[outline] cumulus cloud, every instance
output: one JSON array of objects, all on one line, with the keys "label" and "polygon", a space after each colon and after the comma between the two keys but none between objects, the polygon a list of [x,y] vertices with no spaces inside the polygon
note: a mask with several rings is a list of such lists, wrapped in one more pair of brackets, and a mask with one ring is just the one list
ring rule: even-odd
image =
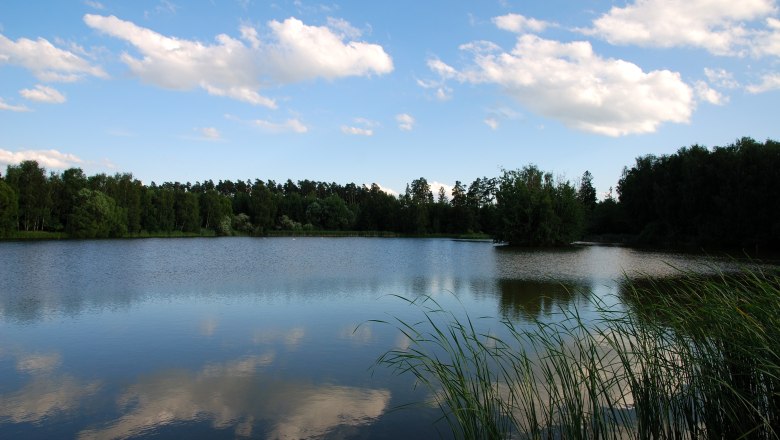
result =
[{"label": "cumulus cloud", "polygon": [[582,32],[600,37],[613,44],[631,44],[654,47],[666,47],[685,46],[703,48],[716,55],[732,55],[739,54],[740,48],[749,43],[753,31],[744,24],[776,12],[775,0],[744,0],[736,2],[731,0],[637,0],[624,7],[614,7],[593,22],[593,27]]},{"label": "cumulus cloud", "polygon": [[780,90],[780,73],[773,73],[771,74],[767,74],[762,76],[760,83],[747,86],[746,89],[749,93],[755,94],[762,93],[775,90]]},{"label": "cumulus cloud", "polygon": [[780,20],[770,17],[765,20],[766,25],[766,29],[756,31],[754,38],[754,44],[751,44],[752,54],[759,57],[767,55],[770,56],[780,56]]},{"label": "cumulus cloud", "polygon": [[543,32],[550,24],[548,22],[526,17],[519,14],[510,13],[502,16],[494,17],[492,20],[495,25],[500,29],[518,33],[532,32],[536,33]]},{"label": "cumulus cloud", "polygon": [[619,59],[605,59],[594,53],[590,43],[583,41],[563,43],[528,34],[518,37],[516,46],[510,51],[473,52],[473,65],[459,71],[440,61],[429,65],[434,71],[445,77],[476,84],[495,84],[501,86],[505,92],[529,109],[537,113],[560,121],[572,128],[609,136],[654,132],[662,122],[688,123],[694,106],[693,91],[681,78],[679,73],[663,70],[645,72],[635,64]]},{"label": "cumulus cloud", "polygon": [[0,99],[0,110],[3,110],[17,112],[26,112],[30,111],[30,109],[22,105],[20,106],[9,104],[5,102],[1,97]]},{"label": "cumulus cloud", "polygon": [[346,22],[338,22],[341,30],[337,33],[327,26],[310,26],[295,18],[269,22],[270,35],[266,41],[261,40],[256,29],[246,25],[240,28],[241,40],[223,34],[217,35],[213,44],[166,36],[116,17],[87,14],[83,19],[88,26],[108,35],[127,41],[139,52],[140,58],[124,52],[122,59],[132,73],[145,82],[169,89],[188,90],[200,88],[213,95],[222,96],[275,109],[276,103],[258,92],[264,86],[310,80],[318,78],[333,79],[351,76],[365,76],[388,73],[393,70],[393,61],[380,45],[356,41],[345,41]]},{"label": "cumulus cloud", "polygon": [[32,89],[23,89],[18,92],[26,99],[46,103],[63,103],[67,100],[65,96],[54,88],[38,84]]},{"label": "cumulus cloud", "polygon": [[442,183],[437,181],[432,181],[434,182],[429,183],[430,188],[435,200],[439,200],[438,199],[439,192],[443,187],[446,199],[451,199],[451,197],[453,186]]},{"label": "cumulus cloud", "polygon": [[370,190],[374,186],[375,186],[381,191],[394,197],[399,195],[399,193],[391,188],[385,187],[377,183],[370,184],[372,185],[363,184],[363,186]]},{"label": "cumulus cloud", "polygon": [[405,113],[396,115],[396,120],[398,124],[399,129],[405,131],[409,131],[413,130],[415,122],[416,122],[414,117]]},{"label": "cumulus cloud", "polygon": [[23,67],[32,72],[39,80],[49,82],[54,81],[69,82],[78,80],[88,75],[103,78],[108,77],[101,67],[93,65],[83,58],[70,51],[58,48],[47,40],[42,38],[35,40],[24,38],[12,41],[0,33],[0,64],[9,64]]},{"label": "cumulus cloud", "polygon": [[702,101],[704,101],[714,105],[725,105],[728,101],[728,97],[726,97],[719,92],[711,88],[706,82],[702,81],[697,81],[694,85],[694,89],[698,98]]},{"label": "cumulus cloud", "polygon": [[0,149],[0,164],[9,165],[14,165],[26,160],[35,160],[43,167],[47,168],[64,169],[75,166],[84,162],[83,160],[72,154],[62,153],[54,149],[48,150],[27,150],[14,152],[2,149]]}]

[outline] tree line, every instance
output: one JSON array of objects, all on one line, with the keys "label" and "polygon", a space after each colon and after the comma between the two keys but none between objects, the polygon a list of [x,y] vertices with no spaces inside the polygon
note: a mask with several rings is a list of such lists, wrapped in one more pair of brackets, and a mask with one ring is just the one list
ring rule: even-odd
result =
[{"label": "tree line", "polygon": [[35,160],[8,166],[5,175],[0,175],[0,237],[17,237],[33,231],[59,232],[75,238],[125,237],[152,234],[264,235],[277,231],[328,231],[385,232],[415,235],[440,234],[483,234],[513,245],[546,246],[567,244],[585,237],[617,235],[634,243],[669,246],[780,248],[780,143],[770,140],[763,143],[744,137],[733,144],[710,149],[697,145],[683,148],[673,155],[639,157],[631,168],[625,168],[616,188],[599,201],[587,170],[576,184],[530,165],[517,170],[503,170],[500,176],[477,178],[468,185],[456,180],[450,195],[442,189],[435,194],[425,178],[414,179],[397,197],[384,191],[377,185],[340,184],[307,180],[276,182],[272,180],[225,180],[190,183],[169,182],[145,185],[129,173],[86,176],[80,168],[48,173]]},{"label": "tree line", "polygon": [[[9,165],[4,176],[0,176],[0,234],[8,238],[33,231],[63,232],[74,238],[101,238],[145,234],[168,234],[176,232],[198,234],[208,232],[218,235],[264,235],[274,231],[369,231],[419,235],[436,234],[486,234],[514,244],[551,245],[566,243],[577,237],[583,230],[584,208],[572,183],[553,179],[551,175],[531,165],[520,170],[504,171],[501,177],[475,179],[469,186],[457,180],[449,196],[442,188],[435,196],[428,181],[421,177],[408,184],[403,195],[393,196],[376,185],[341,184],[306,180],[278,183],[272,180],[237,181],[227,180],[184,183],[143,184],[130,173],[86,176],[80,168],[48,173],[36,161],[25,161],[17,165]],[[555,226],[536,233],[526,233],[552,221]],[[522,213],[510,211],[521,206],[533,207]]]},{"label": "tree line", "polygon": [[780,143],[770,139],[763,143],[744,137],[729,145],[710,149],[697,145],[679,149],[675,154],[660,156],[647,155],[637,158],[633,167],[624,171],[617,187],[620,211],[614,217],[616,221],[612,228],[636,235],[638,242],[657,245],[714,248],[730,247],[751,250],[780,249]]}]

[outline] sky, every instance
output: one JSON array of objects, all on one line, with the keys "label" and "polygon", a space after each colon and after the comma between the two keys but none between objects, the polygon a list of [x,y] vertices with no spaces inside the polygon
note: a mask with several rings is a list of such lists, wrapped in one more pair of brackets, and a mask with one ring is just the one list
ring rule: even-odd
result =
[{"label": "sky", "polygon": [[759,141],[778,139],[780,84],[780,6],[775,0],[639,0],[627,1],[511,0],[427,1],[184,0],[3,0],[0,4],[0,174],[8,164],[34,159],[51,172],[79,166],[88,174],[129,172],[146,184],[214,180],[307,180],[378,185],[398,194],[413,180],[423,176],[435,188],[450,189],[457,179],[467,185],[475,179],[532,164],[576,184],[587,169],[602,198],[638,156],[670,154],[689,145],[724,146],[746,135]]}]

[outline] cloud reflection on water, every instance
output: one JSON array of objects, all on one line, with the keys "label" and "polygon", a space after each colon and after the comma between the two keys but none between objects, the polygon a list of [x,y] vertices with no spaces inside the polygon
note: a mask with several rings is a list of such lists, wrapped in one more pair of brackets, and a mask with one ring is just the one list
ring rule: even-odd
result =
[{"label": "cloud reflection on water", "polygon": [[[330,385],[318,385],[290,380],[286,381],[257,370],[272,363],[276,357],[272,352],[261,355],[246,357],[227,362],[207,365],[197,372],[186,370],[171,370],[144,377],[121,394],[116,401],[124,414],[114,421],[78,433],[81,439],[125,438],[144,435],[164,426],[190,422],[210,422],[215,429],[232,429],[238,437],[259,436],[270,438],[311,438],[323,436],[334,430],[370,424],[384,413],[390,400],[390,392],[386,390]],[[257,425],[267,427],[257,433]]]},{"label": "cloud reflection on water", "polygon": [[16,355],[16,368],[18,372],[31,376],[31,380],[18,391],[0,395],[0,421],[9,421],[13,423],[38,423],[47,418],[61,413],[76,411],[85,399],[97,393],[101,387],[101,381],[86,381],[78,379],[70,375],[57,372],[61,362],[61,354],[56,353],[24,353]]}]

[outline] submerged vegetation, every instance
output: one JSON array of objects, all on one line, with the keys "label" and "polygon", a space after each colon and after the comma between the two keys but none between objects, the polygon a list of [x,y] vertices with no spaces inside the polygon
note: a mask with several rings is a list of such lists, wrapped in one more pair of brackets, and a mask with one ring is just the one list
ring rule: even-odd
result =
[{"label": "submerged vegetation", "polygon": [[562,311],[564,318],[553,323],[538,321],[523,325],[503,319],[499,337],[493,330],[482,330],[482,320],[473,321],[442,309],[431,297],[409,302],[420,308],[424,318],[414,323],[399,320],[393,323],[409,339],[405,347],[387,351],[377,362],[401,374],[414,374],[418,384],[428,388],[457,438],[651,438],[666,439],[725,438],[771,439],[780,437],[780,276],[752,269],[735,275],[708,276],[686,273],[674,281],[625,281],[621,293],[627,309],[610,309],[600,304],[597,320],[584,320],[574,311]]}]

